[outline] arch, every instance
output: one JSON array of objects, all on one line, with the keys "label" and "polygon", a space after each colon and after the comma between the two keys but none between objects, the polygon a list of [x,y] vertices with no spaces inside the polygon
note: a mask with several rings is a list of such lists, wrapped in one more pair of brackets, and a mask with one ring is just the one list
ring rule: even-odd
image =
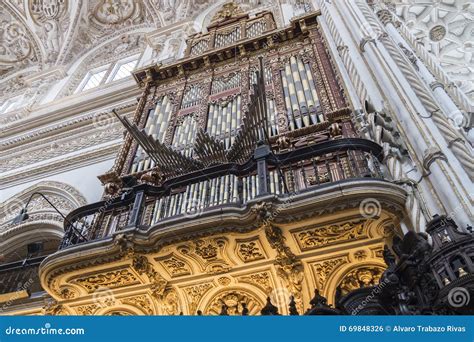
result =
[{"label": "arch", "polygon": [[76,208],[87,204],[85,197],[75,188],[65,183],[53,181],[42,181],[28,188],[0,204],[0,250],[5,255],[9,254],[21,247],[33,242],[52,241],[60,241],[64,233],[63,226],[63,219],[41,196],[37,195],[32,198],[28,206],[28,212],[29,218],[21,223],[13,223],[13,219],[19,214],[32,194],[38,192],[46,196],[64,216],[65,215]]},{"label": "arch", "polygon": [[251,286],[241,285],[243,286],[221,287],[208,293],[203,297],[198,305],[198,309],[202,311],[204,315],[218,315],[221,311],[223,304],[226,304],[228,313],[230,315],[239,315],[242,311],[242,303],[246,304],[249,311],[249,315],[257,315],[264,306],[266,301],[266,295],[260,290]]},{"label": "arch", "polygon": [[357,270],[370,269],[372,268],[380,271],[380,276],[386,268],[386,264],[380,259],[368,259],[358,263],[353,263],[347,264],[341,267],[336,269],[330,276],[324,288],[324,295],[328,300],[329,303],[334,303],[335,301],[336,288],[340,285],[349,274]]},{"label": "arch", "polygon": [[116,315],[125,316],[146,315],[146,313],[137,307],[127,304],[121,304],[116,306],[108,307],[101,308],[94,313],[94,315],[105,316],[109,316]]}]

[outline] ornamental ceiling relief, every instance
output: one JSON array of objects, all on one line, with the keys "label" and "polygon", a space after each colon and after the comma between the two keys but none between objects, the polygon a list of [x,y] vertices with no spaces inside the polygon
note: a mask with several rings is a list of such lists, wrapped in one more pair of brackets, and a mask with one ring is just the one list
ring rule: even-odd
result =
[{"label": "ornamental ceiling relief", "polygon": [[469,0],[438,0],[434,1],[416,0],[388,0],[392,9],[421,43],[433,54],[456,85],[474,102],[474,3]]},{"label": "ornamental ceiling relief", "polygon": [[24,69],[38,63],[39,59],[37,46],[32,34],[19,15],[6,6],[5,4],[0,2],[0,79],[19,69]]},{"label": "ornamental ceiling relief", "polygon": [[64,33],[66,32],[69,25],[68,4],[67,0],[28,0],[28,6],[29,14],[32,19],[35,31],[43,44],[45,51],[47,63],[54,63],[57,57],[64,39]]}]

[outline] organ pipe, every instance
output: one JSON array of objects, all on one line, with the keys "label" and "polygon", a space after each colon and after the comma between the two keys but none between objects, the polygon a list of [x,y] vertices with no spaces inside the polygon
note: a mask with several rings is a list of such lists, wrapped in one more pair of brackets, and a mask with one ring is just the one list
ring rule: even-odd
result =
[{"label": "organ pipe", "polygon": [[292,56],[286,64],[284,68],[281,72],[282,83],[285,103],[289,124],[289,129],[292,130],[310,126],[323,121],[322,113],[318,113],[319,103],[310,67],[308,63],[303,63],[299,57]]}]

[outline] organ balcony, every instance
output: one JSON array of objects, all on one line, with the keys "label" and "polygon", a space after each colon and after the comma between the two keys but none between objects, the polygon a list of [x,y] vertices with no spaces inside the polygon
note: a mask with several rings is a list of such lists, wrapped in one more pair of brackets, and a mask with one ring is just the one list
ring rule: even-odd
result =
[{"label": "organ balcony", "polygon": [[[138,229],[146,231],[155,227],[164,227],[168,223],[182,218],[186,219],[209,215],[219,215],[227,211],[238,212],[262,200],[283,202],[293,196],[302,196],[315,190],[328,189],[338,190],[341,186],[353,184],[358,180],[379,183],[384,181],[379,166],[381,151],[380,146],[370,141],[357,138],[347,138],[315,144],[297,150],[279,154],[271,154],[267,145],[257,146],[254,156],[243,165],[233,163],[223,164],[189,173],[168,180],[158,187],[147,184],[133,186],[119,196],[80,208],[70,213],[66,218],[71,224],[65,223],[65,236],[59,248],[65,248],[72,245],[105,238],[127,229]],[[133,183],[137,181],[125,176],[124,182]]]},{"label": "organ balcony", "polygon": [[[380,256],[386,237],[400,232],[400,220],[404,215],[405,189],[384,178],[380,164],[383,158],[382,146],[360,137],[353,110],[347,101],[318,27],[317,12],[308,13],[292,21],[289,27],[277,28],[271,14],[265,11],[251,18],[238,12],[231,14],[234,9],[224,8],[204,33],[190,37],[185,58],[168,65],[153,65],[134,71],[134,77],[143,91],[133,117],[116,116],[127,132],[112,170],[99,177],[105,188],[103,200],[71,211],[65,221],[63,238],[58,251],[44,260],[39,268],[42,287],[68,312],[106,313],[92,308],[92,295],[106,287],[120,297],[124,286],[159,301],[181,301],[184,314],[195,314],[199,309],[205,314],[217,314],[221,309],[223,285],[232,282],[238,290],[227,294],[244,299],[250,314],[260,313],[272,288],[289,287],[300,314],[313,295],[315,282],[319,282],[321,292],[332,305],[335,301],[335,289],[339,283],[346,293],[352,290],[357,277],[363,277],[366,284],[375,284],[385,265]],[[186,289],[198,280],[214,283],[215,292],[205,304],[186,297]],[[258,289],[235,282],[250,270],[265,269],[268,286]],[[324,281],[319,280],[324,254],[321,250],[328,252],[342,267],[338,276]],[[176,306],[167,310],[165,304],[148,311],[160,314],[177,314]],[[340,282],[345,273],[352,275],[350,281]],[[310,289],[302,280],[313,276]],[[272,274],[287,275],[284,281]],[[313,273],[302,270],[316,267]]]}]

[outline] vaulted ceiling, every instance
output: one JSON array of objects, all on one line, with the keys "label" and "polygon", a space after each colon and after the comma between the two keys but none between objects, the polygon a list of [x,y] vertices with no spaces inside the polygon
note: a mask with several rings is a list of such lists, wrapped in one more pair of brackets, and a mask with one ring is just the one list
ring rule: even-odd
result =
[{"label": "vaulted ceiling", "polygon": [[390,0],[398,16],[403,20],[411,31],[437,59],[456,85],[469,96],[474,103],[474,2],[470,0]]},{"label": "vaulted ceiling", "polygon": [[[149,28],[154,29],[195,17],[215,1],[200,0],[17,0],[1,0],[0,5],[0,83],[6,80],[15,81],[15,76],[30,74],[57,66],[66,66],[94,47],[112,37],[118,36],[133,29]],[[474,100],[474,3],[470,0],[384,0],[389,3],[400,18],[438,60],[457,86]],[[255,6],[278,1],[264,0],[237,0],[242,5]]]},{"label": "vaulted ceiling", "polygon": [[1,0],[0,5],[0,81],[19,72],[33,72],[57,65],[66,65],[82,54],[101,42],[112,36],[117,36],[133,27],[135,29],[146,27],[156,28],[188,18],[194,17],[204,5],[208,5],[208,1],[204,0],[77,0]]}]

